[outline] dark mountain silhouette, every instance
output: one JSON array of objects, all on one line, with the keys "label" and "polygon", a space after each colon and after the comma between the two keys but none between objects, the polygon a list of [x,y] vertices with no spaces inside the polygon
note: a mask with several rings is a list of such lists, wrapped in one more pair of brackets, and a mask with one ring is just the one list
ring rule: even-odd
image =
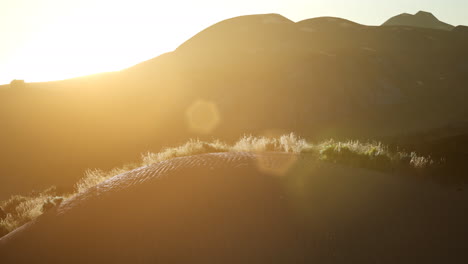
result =
[{"label": "dark mountain silhouette", "polygon": [[401,14],[391,18],[384,23],[383,26],[407,26],[425,28],[437,29],[442,30],[446,30],[451,31],[455,26],[443,22],[437,19],[432,13],[420,11],[414,15],[406,13]]},{"label": "dark mountain silhouette", "polygon": [[315,18],[303,20],[296,23],[296,26],[301,28],[299,30],[311,32],[321,31],[323,32],[333,30],[337,30],[356,29],[364,26],[356,23],[345,19],[332,17],[318,17],[320,18]]},{"label": "dark mountain silhouette", "polygon": [[458,26],[454,28],[453,31],[459,33],[468,34],[468,26]]},{"label": "dark mountain silhouette", "polygon": [[[110,168],[135,159],[139,154],[150,150],[156,152],[163,147],[177,145],[191,137],[203,139],[219,138],[228,141],[237,139],[242,134],[267,134],[294,131],[300,135],[315,140],[332,138],[345,139],[376,139],[423,131],[465,121],[468,116],[466,101],[468,94],[468,35],[449,31],[395,26],[389,27],[364,26],[340,18],[316,18],[295,23],[279,15],[268,14],[238,17],[223,21],[204,30],[171,52],[119,72],[100,74],[61,81],[41,83],[27,83],[23,89],[0,89],[0,118],[2,125],[0,132],[0,182],[2,199],[11,194],[53,184],[66,185],[75,182],[87,168]],[[204,105],[196,102],[203,102],[210,105],[200,111],[215,111],[216,124],[202,135],[191,127],[194,106]]]}]

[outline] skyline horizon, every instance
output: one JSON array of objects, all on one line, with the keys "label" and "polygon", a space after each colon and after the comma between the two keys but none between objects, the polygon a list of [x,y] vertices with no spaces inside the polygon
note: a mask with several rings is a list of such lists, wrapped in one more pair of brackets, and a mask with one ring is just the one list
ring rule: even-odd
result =
[{"label": "skyline horizon", "polygon": [[[13,80],[23,80],[27,83],[57,81],[86,76],[96,74],[121,71],[143,62],[175,50],[186,41],[208,27],[224,20],[241,16],[274,13],[279,14],[295,22],[316,17],[338,17],[369,26],[379,26],[391,17],[404,13],[415,14],[419,11],[425,11],[434,14],[439,20],[457,27],[457,25],[441,16],[433,10],[421,9],[394,14],[388,17],[381,18],[379,23],[372,24],[347,16],[334,15],[330,15],[326,12],[322,15],[317,15],[305,16],[300,14],[288,15],[289,12],[260,12],[231,15],[235,12],[228,12],[224,18],[216,19],[225,13],[206,18],[195,26],[178,31],[181,34],[175,34],[166,28],[162,38],[151,38],[161,45],[154,47],[150,45],[154,42],[144,43],[138,41],[114,48],[92,41],[96,39],[105,41],[102,32],[83,32],[89,34],[80,35],[75,38],[80,40],[84,45],[82,53],[70,58],[66,57],[71,55],[68,49],[71,45],[56,45],[64,50],[54,49],[53,42],[56,33],[53,29],[44,36],[40,34],[39,47],[25,45],[18,47],[12,47],[15,52],[9,53],[0,48],[0,85],[7,85]],[[138,30],[138,23],[128,25],[126,30],[133,33],[133,37],[137,40],[147,37],[148,33],[144,30]],[[142,47],[141,51],[136,54],[122,51],[122,47],[134,52]],[[118,25],[109,28],[113,33],[118,30]],[[40,62],[51,60],[50,65],[41,65]],[[69,43],[64,39],[58,38],[66,44],[73,44],[73,39]],[[45,53],[52,54],[56,53],[54,58],[47,57]],[[177,24],[180,28],[188,23]],[[48,51],[42,54],[41,49]],[[97,49],[91,44],[97,44]],[[113,36],[109,38],[111,44]],[[126,38],[133,39],[131,35]],[[22,71],[24,65],[28,66]]]}]

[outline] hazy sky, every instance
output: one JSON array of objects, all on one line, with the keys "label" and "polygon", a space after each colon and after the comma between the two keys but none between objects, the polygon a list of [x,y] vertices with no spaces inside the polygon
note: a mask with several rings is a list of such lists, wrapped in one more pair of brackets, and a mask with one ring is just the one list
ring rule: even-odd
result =
[{"label": "hazy sky", "polygon": [[468,26],[468,0],[397,0],[389,1],[367,0],[282,0],[238,0],[234,1],[218,0],[80,0],[0,0],[0,84],[8,83],[13,79],[24,79],[28,82],[62,79],[99,72],[119,70],[172,50],[199,31],[223,19],[241,15],[259,13],[279,13],[294,21],[321,16],[337,16],[368,25],[379,25],[390,17],[404,12],[415,13],[420,10],[430,11],[442,21],[455,25],[463,24]]}]

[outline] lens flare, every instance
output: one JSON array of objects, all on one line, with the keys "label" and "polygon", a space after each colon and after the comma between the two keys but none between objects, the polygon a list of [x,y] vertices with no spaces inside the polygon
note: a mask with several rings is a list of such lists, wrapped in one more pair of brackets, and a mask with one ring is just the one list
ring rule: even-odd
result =
[{"label": "lens flare", "polygon": [[197,100],[189,106],[186,112],[187,124],[190,130],[197,133],[202,134],[208,134],[212,133],[215,128],[219,125],[221,119],[220,114],[218,108],[216,104],[212,102],[203,100]]},{"label": "lens flare", "polygon": [[270,156],[263,155],[259,155],[256,159],[256,164],[259,171],[277,176],[282,176],[286,175],[291,168],[295,165],[298,159],[298,155],[292,154],[281,154],[277,153],[279,154],[273,158]]}]

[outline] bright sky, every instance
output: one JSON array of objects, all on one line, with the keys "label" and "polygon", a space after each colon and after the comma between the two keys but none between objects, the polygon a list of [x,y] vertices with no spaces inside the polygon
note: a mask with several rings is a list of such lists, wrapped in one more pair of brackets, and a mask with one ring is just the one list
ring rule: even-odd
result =
[{"label": "bright sky", "polygon": [[279,13],[294,21],[321,16],[337,16],[368,25],[379,25],[392,16],[405,12],[414,13],[420,10],[432,12],[442,21],[455,25],[463,24],[468,26],[468,0],[396,0],[390,1],[368,0],[245,0],[164,0],[0,0],[0,84],[8,83],[14,79],[23,79],[28,82],[56,80],[80,76],[94,73],[119,70],[152,58],[162,53],[173,50],[189,38],[208,26],[225,19],[241,15],[260,13]]}]

